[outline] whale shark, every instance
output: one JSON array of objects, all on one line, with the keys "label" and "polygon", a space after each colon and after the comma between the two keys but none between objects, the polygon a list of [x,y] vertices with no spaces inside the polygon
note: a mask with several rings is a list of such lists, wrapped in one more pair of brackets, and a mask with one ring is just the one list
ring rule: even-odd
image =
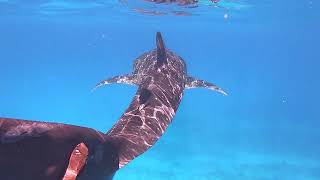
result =
[{"label": "whale shark", "polygon": [[172,51],[166,48],[160,32],[156,33],[156,48],[141,55],[135,60],[133,72],[128,74],[113,77],[104,80],[97,84],[95,89],[113,83],[123,83],[138,86],[138,90],[128,108],[110,130],[106,133],[90,128],[67,124],[25,120],[8,118],[0,118],[0,179],[9,180],[91,180],[111,180],[117,171],[153,146],[165,131],[173,119],[178,108],[185,89],[196,88],[207,88],[226,95],[225,91],[219,87],[211,83],[187,75],[186,62],[179,56]]}]

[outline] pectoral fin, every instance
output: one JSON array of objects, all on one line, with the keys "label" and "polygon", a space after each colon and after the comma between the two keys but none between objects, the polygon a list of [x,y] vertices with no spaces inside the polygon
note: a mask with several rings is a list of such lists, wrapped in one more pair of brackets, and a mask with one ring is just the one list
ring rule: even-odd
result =
[{"label": "pectoral fin", "polygon": [[207,82],[203,80],[199,80],[192,77],[188,77],[186,82],[185,87],[186,89],[197,88],[207,88],[218,92],[224,94],[222,95],[227,95],[227,93],[221,88],[211,83]]},{"label": "pectoral fin", "polygon": [[83,143],[81,143],[76,146],[71,155],[69,161],[69,163],[64,176],[62,180],[76,180],[76,179],[78,175],[85,165],[88,157],[88,150],[87,146]]},{"label": "pectoral fin", "polygon": [[138,84],[137,80],[136,75],[130,74],[126,75],[122,75],[113,77],[102,81],[96,85],[93,89],[94,90],[102,86],[110,84],[117,83],[125,84],[134,85]]}]

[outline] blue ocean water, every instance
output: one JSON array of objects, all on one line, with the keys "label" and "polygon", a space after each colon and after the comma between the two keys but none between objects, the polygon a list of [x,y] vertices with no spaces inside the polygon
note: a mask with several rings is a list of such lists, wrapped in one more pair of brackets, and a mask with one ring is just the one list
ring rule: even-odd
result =
[{"label": "blue ocean water", "polygon": [[122,180],[148,179],[155,180],[305,180],[320,180],[320,118],[319,114],[320,86],[319,80],[320,14],[319,2],[312,0],[275,1],[271,0],[252,1],[248,0],[223,0],[218,4],[213,4],[208,1],[200,0],[198,7],[184,7],[171,4],[157,4],[136,0],[119,1],[85,0],[0,0],[0,117],[7,117],[65,123],[89,127],[105,132],[115,123],[128,106],[138,87],[126,85],[110,85],[91,93],[95,84],[108,77],[131,72],[134,59],[146,51],[155,48],[155,32],[161,31],[167,47],[183,57],[187,64],[189,74],[217,84],[228,92],[229,96],[223,96],[215,92],[204,89],[186,90],[181,104],[173,122],[161,139],[148,151],[116,173],[115,179]]}]

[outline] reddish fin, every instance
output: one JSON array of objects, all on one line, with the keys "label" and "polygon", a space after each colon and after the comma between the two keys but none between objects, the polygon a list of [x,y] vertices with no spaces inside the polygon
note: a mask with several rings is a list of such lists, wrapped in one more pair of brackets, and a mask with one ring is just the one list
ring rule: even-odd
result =
[{"label": "reddish fin", "polygon": [[83,168],[86,162],[88,155],[88,150],[87,146],[83,143],[81,143],[77,145],[71,154],[69,161],[69,164],[65,174],[62,180],[76,180],[77,177],[80,172]]}]

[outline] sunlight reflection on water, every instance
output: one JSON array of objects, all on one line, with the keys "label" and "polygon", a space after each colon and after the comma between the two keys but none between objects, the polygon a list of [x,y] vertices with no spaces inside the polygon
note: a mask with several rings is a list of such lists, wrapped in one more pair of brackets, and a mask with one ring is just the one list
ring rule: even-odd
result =
[{"label": "sunlight reflection on water", "polygon": [[116,13],[120,13],[123,15],[135,15],[139,14],[146,15],[151,15],[155,16],[160,15],[187,16],[195,15],[197,16],[202,15],[207,16],[214,15],[218,11],[238,11],[245,10],[251,7],[248,3],[232,0],[221,1],[218,3],[213,3],[208,0],[201,0],[197,5],[185,6],[164,3],[158,4],[150,2],[146,2],[141,0],[133,0],[131,1],[123,0],[97,1],[79,1],[53,0],[44,2],[22,3],[20,1],[0,0],[0,8],[8,10],[17,14],[22,14],[26,15],[31,14],[51,15],[50,16],[66,14],[69,15],[82,15],[86,14],[88,15],[92,14],[97,15],[113,15]]}]

